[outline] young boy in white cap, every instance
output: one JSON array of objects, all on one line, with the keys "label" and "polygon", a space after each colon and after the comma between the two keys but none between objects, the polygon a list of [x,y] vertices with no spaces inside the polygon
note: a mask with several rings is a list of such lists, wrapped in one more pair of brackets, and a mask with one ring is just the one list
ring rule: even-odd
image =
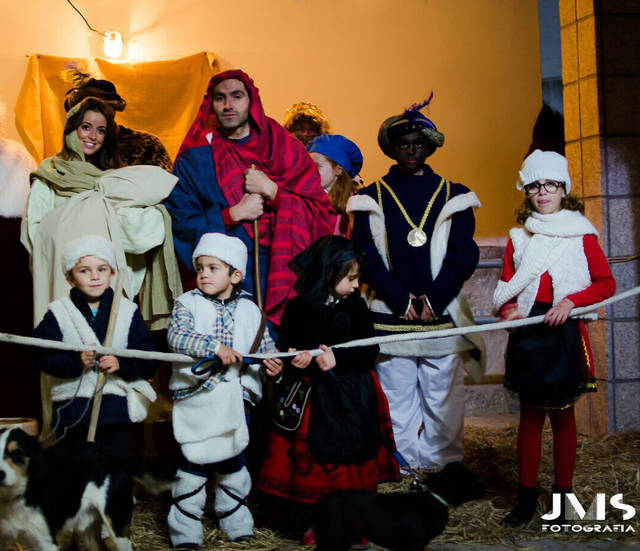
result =
[{"label": "young boy in white cap", "polygon": [[[262,396],[262,376],[259,365],[242,366],[242,354],[273,351],[275,346],[265,326],[265,317],[240,287],[246,271],[247,248],[239,238],[219,233],[207,233],[202,236],[192,255],[193,264],[197,274],[197,288],[182,295],[176,300],[168,333],[169,347],[178,352],[201,358],[218,358],[220,362],[206,365],[175,364],[169,387],[174,392],[173,423],[174,435],[181,447],[183,459],[173,491],[173,501],[168,518],[171,542],[175,549],[198,549],[203,542],[202,515],[206,500],[206,483],[209,478],[215,479],[215,508],[220,527],[231,541],[253,537],[253,517],[245,502],[252,484],[243,453],[249,442],[244,403],[255,404]],[[264,360],[267,375],[276,376],[282,369],[282,360]]]},{"label": "young boy in white cap", "polygon": [[[155,361],[118,357],[111,355],[97,356],[94,351],[75,352],[47,349],[36,349],[37,362],[40,369],[51,376],[51,395],[53,403],[53,423],[58,437],[64,436],[64,441],[77,441],[86,439],[90,415],[89,407],[94,395],[99,370],[107,374],[95,440],[128,455],[130,451],[130,422],[143,422],[146,417],[149,404],[157,397],[148,381],[157,369]],[[114,294],[110,286],[116,271],[115,251],[110,241],[100,235],[87,235],[68,242],[62,251],[62,265],[68,282],[72,287],[69,294],[51,303],[47,312],[34,331],[35,337],[79,344],[103,344],[106,335]],[[119,301],[112,347],[154,351],[154,339],[145,324],[135,303],[121,296]]]}]

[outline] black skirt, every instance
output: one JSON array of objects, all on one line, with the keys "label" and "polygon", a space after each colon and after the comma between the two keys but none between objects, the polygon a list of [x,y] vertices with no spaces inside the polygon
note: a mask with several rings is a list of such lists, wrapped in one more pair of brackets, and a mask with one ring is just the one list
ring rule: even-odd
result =
[{"label": "black skirt", "polygon": [[329,373],[322,373],[314,381],[311,393],[311,413],[309,427],[309,447],[316,459],[321,463],[350,464],[361,464],[377,456],[381,443],[380,427],[377,409],[377,403],[373,381],[369,372],[365,371],[333,376]]},{"label": "black skirt", "polygon": [[[506,351],[504,386],[518,395],[522,403],[534,406],[554,408],[561,408],[570,405],[585,389],[585,379],[580,351],[580,332],[577,320],[571,319],[556,328],[541,324],[519,328],[510,335]],[[536,302],[530,313],[530,317],[544,314],[552,305]]]}]

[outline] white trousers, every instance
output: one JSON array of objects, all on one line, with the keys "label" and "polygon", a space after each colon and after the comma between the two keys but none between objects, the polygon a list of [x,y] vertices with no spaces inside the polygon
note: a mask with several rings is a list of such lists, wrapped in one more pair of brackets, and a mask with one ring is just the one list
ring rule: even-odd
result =
[{"label": "white trousers", "polygon": [[436,357],[408,357],[380,355],[376,367],[381,385],[388,399],[395,441],[398,449],[411,468],[428,468],[441,467],[449,463],[462,460],[465,394],[464,387],[464,372],[460,353]]}]

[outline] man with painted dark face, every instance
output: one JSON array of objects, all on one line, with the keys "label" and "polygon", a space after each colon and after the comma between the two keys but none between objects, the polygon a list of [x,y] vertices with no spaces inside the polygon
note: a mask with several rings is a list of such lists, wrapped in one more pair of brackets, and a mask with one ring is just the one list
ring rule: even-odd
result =
[{"label": "man with painted dark face", "polygon": [[[444,142],[444,135],[419,110],[429,103],[430,99],[384,121],[379,130],[378,141],[383,152],[395,161],[388,174],[350,199],[346,209],[354,214],[353,240],[365,251],[367,260],[361,279],[369,288],[370,307],[377,334],[384,335],[439,329],[473,324],[473,318],[461,290],[464,282],[471,276],[479,257],[478,248],[473,239],[475,225],[473,209],[481,206],[476,195],[461,184],[452,183],[434,172],[424,161]],[[412,468],[437,468],[461,460],[464,411],[464,368],[476,380],[482,376],[484,347],[481,339],[471,335],[383,344],[376,368],[383,388],[388,398],[397,448]]]},{"label": "man with painted dark face", "polygon": [[176,252],[185,266],[191,266],[191,253],[203,233],[221,232],[238,237],[245,243],[249,252],[249,262],[243,287],[253,293],[253,221],[258,220],[260,245],[260,272],[266,315],[271,322],[278,324],[286,301],[292,295],[295,276],[288,267],[289,261],[318,237],[331,233],[335,219],[315,165],[301,144],[276,122],[265,115],[257,89],[248,75],[236,69],[215,75],[211,80],[198,114],[182,145],[175,162],[174,172],[180,179],[166,203],[173,220],[173,229]]}]

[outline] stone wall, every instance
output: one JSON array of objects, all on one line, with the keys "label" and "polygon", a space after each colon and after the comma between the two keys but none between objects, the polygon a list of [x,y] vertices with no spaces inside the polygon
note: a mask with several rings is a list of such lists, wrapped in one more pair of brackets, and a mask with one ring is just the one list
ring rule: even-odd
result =
[{"label": "stone wall", "polygon": [[[465,412],[466,416],[482,416],[490,414],[513,413],[519,409],[517,399],[505,391],[502,382],[504,371],[504,355],[508,334],[505,330],[483,333],[487,354],[487,366],[484,380],[482,384],[475,384],[468,376],[465,381],[466,399]],[[464,290],[470,304],[474,317],[478,322],[485,321],[494,314],[492,302],[493,293],[500,276],[502,269],[501,261],[504,255],[504,245],[484,245],[480,241],[480,265],[469,280],[465,283]]]},{"label": "stone wall", "polygon": [[[572,176],[574,193],[584,200],[587,215],[601,231],[601,243],[607,257],[633,256],[640,252],[640,112],[637,106],[640,88],[640,2],[633,0],[559,0],[561,30],[566,150]],[[613,431],[640,429],[640,365],[637,359],[640,339],[640,300],[636,299],[617,304],[603,312],[599,321],[590,324],[589,331],[595,358],[599,392],[580,402],[578,408],[579,430],[595,435]],[[612,263],[612,270],[618,284],[618,290],[624,290],[638,285],[640,281],[640,262],[636,259],[628,262]]]}]

